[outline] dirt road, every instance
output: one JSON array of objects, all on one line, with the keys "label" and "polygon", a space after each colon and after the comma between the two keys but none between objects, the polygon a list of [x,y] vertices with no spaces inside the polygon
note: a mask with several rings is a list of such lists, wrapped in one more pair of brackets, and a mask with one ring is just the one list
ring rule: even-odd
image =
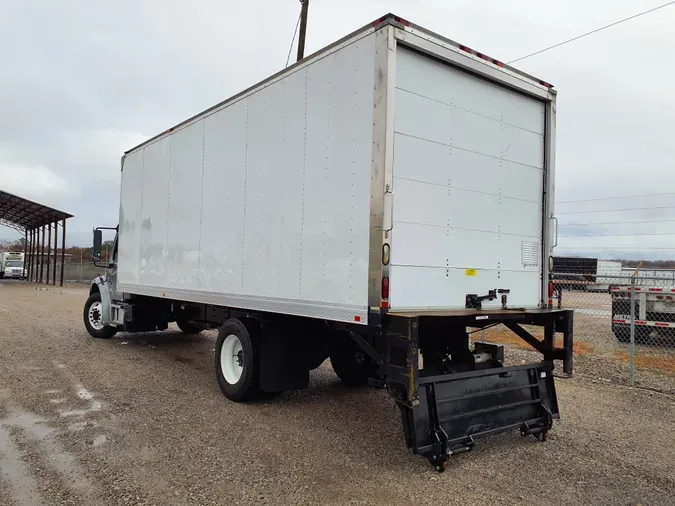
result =
[{"label": "dirt road", "polygon": [[473,452],[454,458],[445,474],[437,474],[424,460],[406,453],[398,413],[387,394],[374,389],[343,389],[328,364],[313,373],[310,388],[260,403],[238,404],[227,401],[217,387],[212,367],[215,333],[188,337],[176,331],[136,336],[120,334],[109,342],[88,338],[81,323],[81,309],[87,292],[79,288],[40,291],[24,284],[0,282],[0,505],[195,504],[302,504],[357,505],[449,504],[476,505],[509,504],[675,504],[675,399],[665,395],[575,379],[557,381],[562,418],[545,444],[513,433],[478,442]]}]

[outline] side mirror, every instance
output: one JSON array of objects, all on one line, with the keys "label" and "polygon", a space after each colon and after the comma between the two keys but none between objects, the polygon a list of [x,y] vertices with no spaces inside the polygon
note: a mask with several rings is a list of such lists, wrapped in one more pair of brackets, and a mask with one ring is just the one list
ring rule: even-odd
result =
[{"label": "side mirror", "polygon": [[92,261],[96,262],[101,260],[102,238],[102,230],[96,229],[93,233],[93,242]]}]

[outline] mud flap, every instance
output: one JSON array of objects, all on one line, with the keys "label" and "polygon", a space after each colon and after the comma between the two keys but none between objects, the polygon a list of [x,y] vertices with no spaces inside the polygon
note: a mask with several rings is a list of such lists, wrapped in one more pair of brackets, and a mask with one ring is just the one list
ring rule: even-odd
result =
[{"label": "mud flap", "polygon": [[412,407],[399,402],[403,417],[404,432],[407,445],[416,453],[428,458],[438,471],[442,471],[449,456],[471,450],[475,439],[511,430],[520,430],[523,435],[533,434],[543,441],[554,420],[560,418],[551,362],[496,368],[461,373],[419,378],[419,404]]}]

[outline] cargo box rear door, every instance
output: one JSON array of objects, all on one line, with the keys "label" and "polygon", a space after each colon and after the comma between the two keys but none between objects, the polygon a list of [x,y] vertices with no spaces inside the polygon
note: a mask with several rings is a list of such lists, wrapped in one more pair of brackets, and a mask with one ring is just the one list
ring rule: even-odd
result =
[{"label": "cargo box rear door", "polygon": [[[490,289],[510,289],[509,305],[516,307],[537,307],[542,301],[542,261],[543,177],[545,161],[545,103],[400,46],[397,50],[393,171],[393,199],[390,280],[390,309],[397,310],[428,308],[464,308],[467,294],[486,295]],[[486,308],[500,305],[498,300],[482,306]]]}]

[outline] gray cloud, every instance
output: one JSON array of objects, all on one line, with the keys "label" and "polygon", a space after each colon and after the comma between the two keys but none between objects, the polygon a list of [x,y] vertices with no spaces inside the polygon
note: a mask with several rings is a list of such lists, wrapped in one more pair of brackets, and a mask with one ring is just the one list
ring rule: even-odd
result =
[{"label": "gray cloud", "polygon": [[[104,2],[65,0],[58,2],[29,1],[0,3],[0,45],[13,49],[0,54],[0,184],[2,188],[76,214],[69,228],[71,244],[88,244],[91,226],[117,223],[119,159],[124,150],[283,68],[299,7],[297,0],[271,0],[251,2],[205,0],[195,3],[159,0]],[[669,63],[673,60],[675,8],[668,8],[516,64],[520,68],[553,83],[559,91],[557,151],[557,192],[560,200],[652,193],[675,189],[675,144],[671,139],[675,126],[675,97],[669,90],[675,70]],[[452,2],[438,0],[402,1],[312,0],[307,49],[315,50],[391,10],[417,23],[505,62],[659,3],[622,0],[609,3],[576,0],[543,4],[531,0]],[[625,237],[560,237],[561,254],[581,251],[602,256],[672,257],[675,251],[646,249],[675,247],[674,236],[638,236],[629,234],[675,232],[675,223],[654,223],[637,226],[561,227],[569,235],[626,233]],[[675,219],[675,209],[627,213],[619,209],[675,204],[675,198],[665,197],[658,200],[646,199],[558,205],[558,211],[616,209],[606,213],[560,215],[561,224]],[[13,232],[0,227],[0,238],[13,237]]]}]

